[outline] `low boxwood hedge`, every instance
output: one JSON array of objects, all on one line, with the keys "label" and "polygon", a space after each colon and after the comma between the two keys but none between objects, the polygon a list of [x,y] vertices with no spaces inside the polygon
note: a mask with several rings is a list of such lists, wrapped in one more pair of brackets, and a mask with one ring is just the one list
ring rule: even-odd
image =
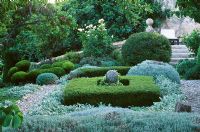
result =
[{"label": "low boxwood hedge", "polygon": [[160,93],[159,87],[154,83],[153,77],[143,76],[139,76],[125,77],[125,76],[120,78],[129,80],[129,85],[127,86],[120,86],[122,85],[116,86],[105,86],[97,85],[98,80],[102,79],[102,77],[90,78],[80,78],[72,80],[70,82],[66,87],[64,93],[64,104],[66,105],[70,105],[78,103],[84,103],[82,104],[88,103],[93,105],[97,105],[101,102],[105,104],[112,104],[112,106],[118,106],[125,107],[134,105],[135,106],[148,106],[153,104],[153,102],[159,101]]},{"label": "low boxwood hedge", "polygon": [[123,66],[114,66],[110,67],[104,67],[92,68],[88,68],[80,69],[76,72],[74,72],[72,71],[69,75],[69,79],[71,79],[79,77],[96,77],[103,76],[105,75],[107,71],[112,70],[117,70],[120,75],[126,75],[128,72],[130,68],[131,67]]}]

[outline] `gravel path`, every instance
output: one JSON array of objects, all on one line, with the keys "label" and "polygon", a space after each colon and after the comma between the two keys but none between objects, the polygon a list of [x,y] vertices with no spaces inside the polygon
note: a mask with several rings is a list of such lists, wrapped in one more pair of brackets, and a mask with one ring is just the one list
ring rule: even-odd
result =
[{"label": "gravel path", "polygon": [[182,80],[181,82],[182,86],[182,90],[185,95],[186,95],[187,99],[187,103],[191,105],[192,106],[192,110],[193,112],[200,113],[200,80]]},{"label": "gravel path", "polygon": [[17,104],[22,112],[25,114],[27,113],[32,106],[40,102],[40,100],[41,100],[46,96],[52,92],[57,88],[57,85],[43,85],[45,86],[41,86],[41,88],[39,90],[32,94],[29,94],[25,96],[19,101],[18,100]]}]

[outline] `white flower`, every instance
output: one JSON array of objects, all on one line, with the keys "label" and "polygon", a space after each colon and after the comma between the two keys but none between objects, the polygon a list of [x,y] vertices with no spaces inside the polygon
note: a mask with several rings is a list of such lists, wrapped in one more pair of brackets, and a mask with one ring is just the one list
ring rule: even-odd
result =
[{"label": "white flower", "polygon": [[98,27],[94,26],[93,29],[96,29]]},{"label": "white flower", "polygon": [[94,26],[91,24],[87,27],[92,28]]},{"label": "white flower", "polygon": [[85,30],[80,28],[78,30],[79,32],[83,32]]},{"label": "white flower", "polygon": [[98,23],[103,23],[104,21],[104,19],[99,19]]},{"label": "white flower", "polygon": [[112,38],[114,38],[113,34],[111,37]]}]

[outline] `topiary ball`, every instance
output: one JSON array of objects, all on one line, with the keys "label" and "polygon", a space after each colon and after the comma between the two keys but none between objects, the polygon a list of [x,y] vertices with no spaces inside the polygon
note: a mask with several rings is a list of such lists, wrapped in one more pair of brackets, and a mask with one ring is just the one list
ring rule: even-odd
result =
[{"label": "topiary ball", "polygon": [[21,71],[14,73],[11,77],[11,82],[17,84],[21,83],[25,83],[27,81],[26,78],[28,74],[29,73],[27,73],[23,71]]},{"label": "topiary ball", "polygon": [[73,70],[75,66],[72,62],[68,61],[67,61],[62,64],[62,68],[67,72],[65,73],[69,73],[72,69]]},{"label": "topiary ball", "polygon": [[119,73],[115,70],[110,70],[106,73],[105,77],[105,81],[110,84],[114,83],[118,83],[119,79]]},{"label": "topiary ball", "polygon": [[19,71],[17,67],[13,67],[9,69],[7,76],[10,81],[12,75],[17,72]]},{"label": "topiary ball", "polygon": [[39,75],[38,76],[36,80],[36,83],[40,85],[46,85],[51,84],[55,84],[58,79],[59,79],[55,74],[51,73],[43,73]]},{"label": "topiary ball", "polygon": [[14,65],[21,71],[27,72],[29,69],[31,63],[29,63],[31,62],[27,60],[24,60],[20,61]]},{"label": "topiary ball", "polygon": [[128,71],[127,75],[130,76],[140,75],[149,76],[153,76],[155,79],[157,76],[161,76],[161,75],[173,81],[173,82],[180,83],[180,77],[178,73],[175,68],[167,63],[160,62],[156,61],[146,60],[148,61],[143,61],[143,62],[133,67]]},{"label": "topiary ball", "polygon": [[169,62],[171,57],[171,46],[169,40],[165,37],[157,33],[152,33],[143,32],[139,33],[136,33],[132,35],[127,39],[125,43],[122,47],[122,56],[126,64],[131,65],[135,65],[145,60],[154,60],[166,62]]}]

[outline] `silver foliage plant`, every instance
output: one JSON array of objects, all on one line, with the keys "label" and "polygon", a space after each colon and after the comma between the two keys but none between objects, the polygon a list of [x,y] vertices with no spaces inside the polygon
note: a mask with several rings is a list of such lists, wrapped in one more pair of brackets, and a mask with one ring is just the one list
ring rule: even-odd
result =
[{"label": "silver foliage plant", "polygon": [[167,78],[174,82],[178,83],[179,85],[180,83],[180,77],[178,73],[175,68],[174,68],[170,65],[166,63],[155,61],[149,60],[147,60],[137,65],[132,67],[128,72],[127,75],[129,76],[140,75],[149,76],[153,76],[155,79],[157,75],[158,76],[162,75]]}]

